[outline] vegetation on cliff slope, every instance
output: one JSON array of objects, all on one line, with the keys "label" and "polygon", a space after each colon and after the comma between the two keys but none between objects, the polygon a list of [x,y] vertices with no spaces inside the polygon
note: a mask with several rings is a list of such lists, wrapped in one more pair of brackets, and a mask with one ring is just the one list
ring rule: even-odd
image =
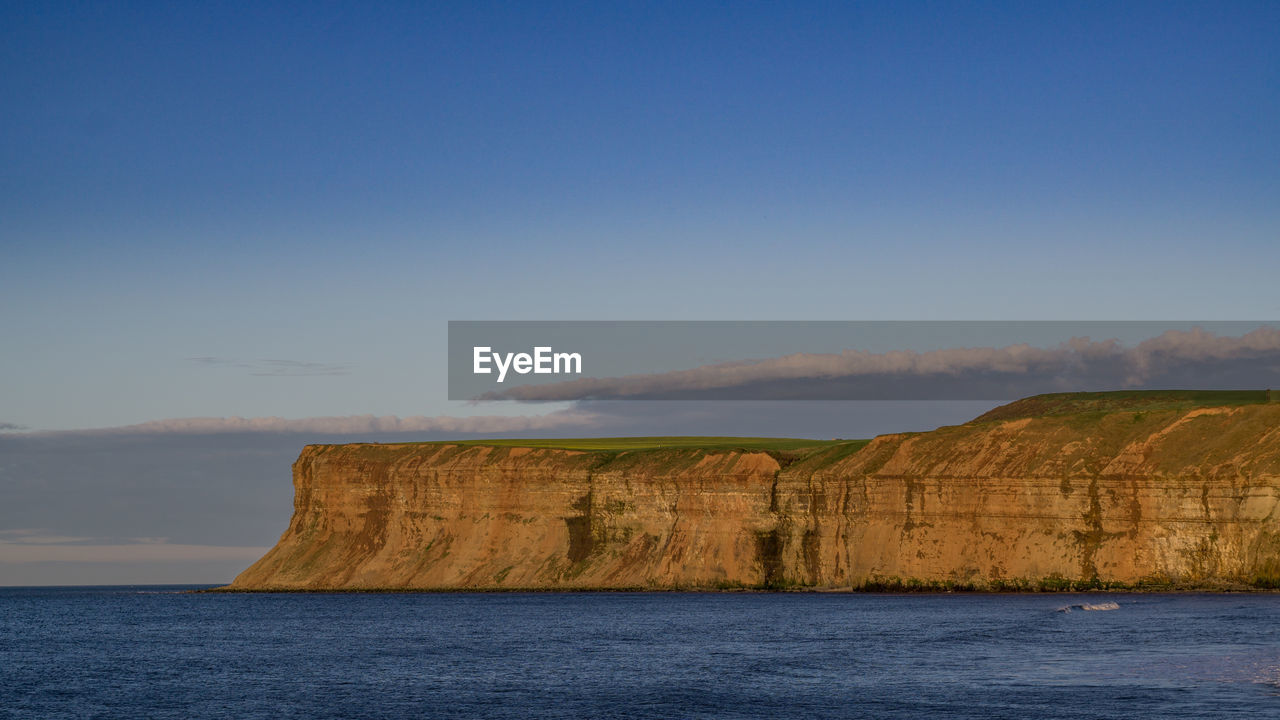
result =
[{"label": "vegetation on cliff slope", "polygon": [[1144,390],[1138,391],[1085,392],[1043,394],[1021,399],[994,409],[974,419],[971,423],[1050,417],[1077,414],[1121,412],[1142,412],[1172,410],[1187,410],[1204,407],[1238,406],[1268,403],[1269,390],[1238,390],[1216,391],[1194,390]]}]

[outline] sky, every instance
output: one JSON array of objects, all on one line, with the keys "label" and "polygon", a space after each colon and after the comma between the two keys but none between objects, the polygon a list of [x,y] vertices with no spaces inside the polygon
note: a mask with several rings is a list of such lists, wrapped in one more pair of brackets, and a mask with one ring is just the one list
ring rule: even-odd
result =
[{"label": "sky", "polygon": [[[184,418],[537,415],[566,408],[478,407],[447,400],[446,336],[448,320],[1263,320],[1280,318],[1280,132],[1280,6],[1273,2],[981,3],[147,3],[5,2],[0,8],[0,384],[0,482],[14,483],[17,447],[34,431],[88,431]],[[79,472],[39,465],[51,493]],[[76,528],[7,528],[71,537]],[[140,450],[116,442],[123,466]],[[253,540],[270,544],[283,519]],[[94,537],[149,537],[143,529]],[[802,423],[776,429],[832,432]]]}]

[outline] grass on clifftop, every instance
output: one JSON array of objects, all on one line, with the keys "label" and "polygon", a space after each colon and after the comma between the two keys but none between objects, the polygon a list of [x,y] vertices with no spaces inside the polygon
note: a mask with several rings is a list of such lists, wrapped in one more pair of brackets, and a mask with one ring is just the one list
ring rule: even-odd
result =
[{"label": "grass on clifftop", "polygon": [[[1095,413],[1185,410],[1201,407],[1237,406],[1280,402],[1280,391],[1252,390],[1214,391],[1198,390],[1134,391],[1057,393],[1032,396],[996,408],[969,422],[976,423]],[[752,450],[787,454],[792,457],[816,458],[819,451],[835,451],[822,457],[838,458],[859,450],[871,441],[864,439],[844,439],[822,440],[793,438],[734,437],[716,436],[656,436],[638,437],[523,439],[488,439],[428,442],[423,444],[560,449],[593,452],[617,452],[686,449],[717,450]]]},{"label": "grass on clifftop", "polygon": [[1200,407],[1236,406],[1268,403],[1269,398],[1267,390],[1238,390],[1218,391],[1196,390],[1145,390],[1132,391],[1057,393],[1032,396],[996,408],[974,419],[973,423],[1090,413],[1123,412],[1141,412],[1167,410],[1187,410]]},{"label": "grass on clifftop", "polygon": [[513,447],[544,448],[589,451],[622,451],[684,448],[697,449],[732,450],[793,451],[814,450],[852,444],[865,445],[869,440],[823,440],[783,438],[695,436],[673,436],[669,437],[643,437],[552,439],[507,439],[458,441],[450,444]]}]

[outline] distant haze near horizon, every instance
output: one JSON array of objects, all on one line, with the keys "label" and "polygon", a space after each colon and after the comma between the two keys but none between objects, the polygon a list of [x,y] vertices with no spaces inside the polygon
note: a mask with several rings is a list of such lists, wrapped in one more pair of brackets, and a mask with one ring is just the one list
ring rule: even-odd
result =
[{"label": "distant haze near horizon", "polygon": [[[1121,3],[1056,6],[1022,3],[610,3],[598,5],[354,3],[156,4],[110,6],[18,1],[0,9],[0,351],[0,583],[189,580],[206,570],[220,581],[250,548],[270,543],[288,520],[288,464],[306,438],[591,434],[857,435],[965,421],[991,404],[904,405],[894,410],[828,406],[577,404],[572,392],[545,404],[472,404],[447,400],[448,320],[1224,320],[1280,317],[1280,43],[1280,3]],[[29,549],[44,544],[93,547],[79,563]],[[109,568],[126,544],[152,559]],[[20,569],[2,553],[27,553]]]}]

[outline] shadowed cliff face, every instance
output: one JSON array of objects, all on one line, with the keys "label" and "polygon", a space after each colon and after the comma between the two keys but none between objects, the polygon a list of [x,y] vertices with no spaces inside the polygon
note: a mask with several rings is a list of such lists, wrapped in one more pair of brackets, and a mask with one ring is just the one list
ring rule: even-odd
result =
[{"label": "shadowed cliff face", "polygon": [[881,436],[862,448],[840,445],[786,453],[743,450],[671,449],[612,452],[435,444],[308,446],[294,465],[295,512],[277,547],[234,580],[237,589],[328,589],[858,587],[889,580],[981,587],[1023,587],[1053,581],[1136,583],[1150,581],[1209,587],[1234,583],[1274,585],[1280,580],[1280,404],[1151,411],[1089,413],[971,423],[921,434]]}]

